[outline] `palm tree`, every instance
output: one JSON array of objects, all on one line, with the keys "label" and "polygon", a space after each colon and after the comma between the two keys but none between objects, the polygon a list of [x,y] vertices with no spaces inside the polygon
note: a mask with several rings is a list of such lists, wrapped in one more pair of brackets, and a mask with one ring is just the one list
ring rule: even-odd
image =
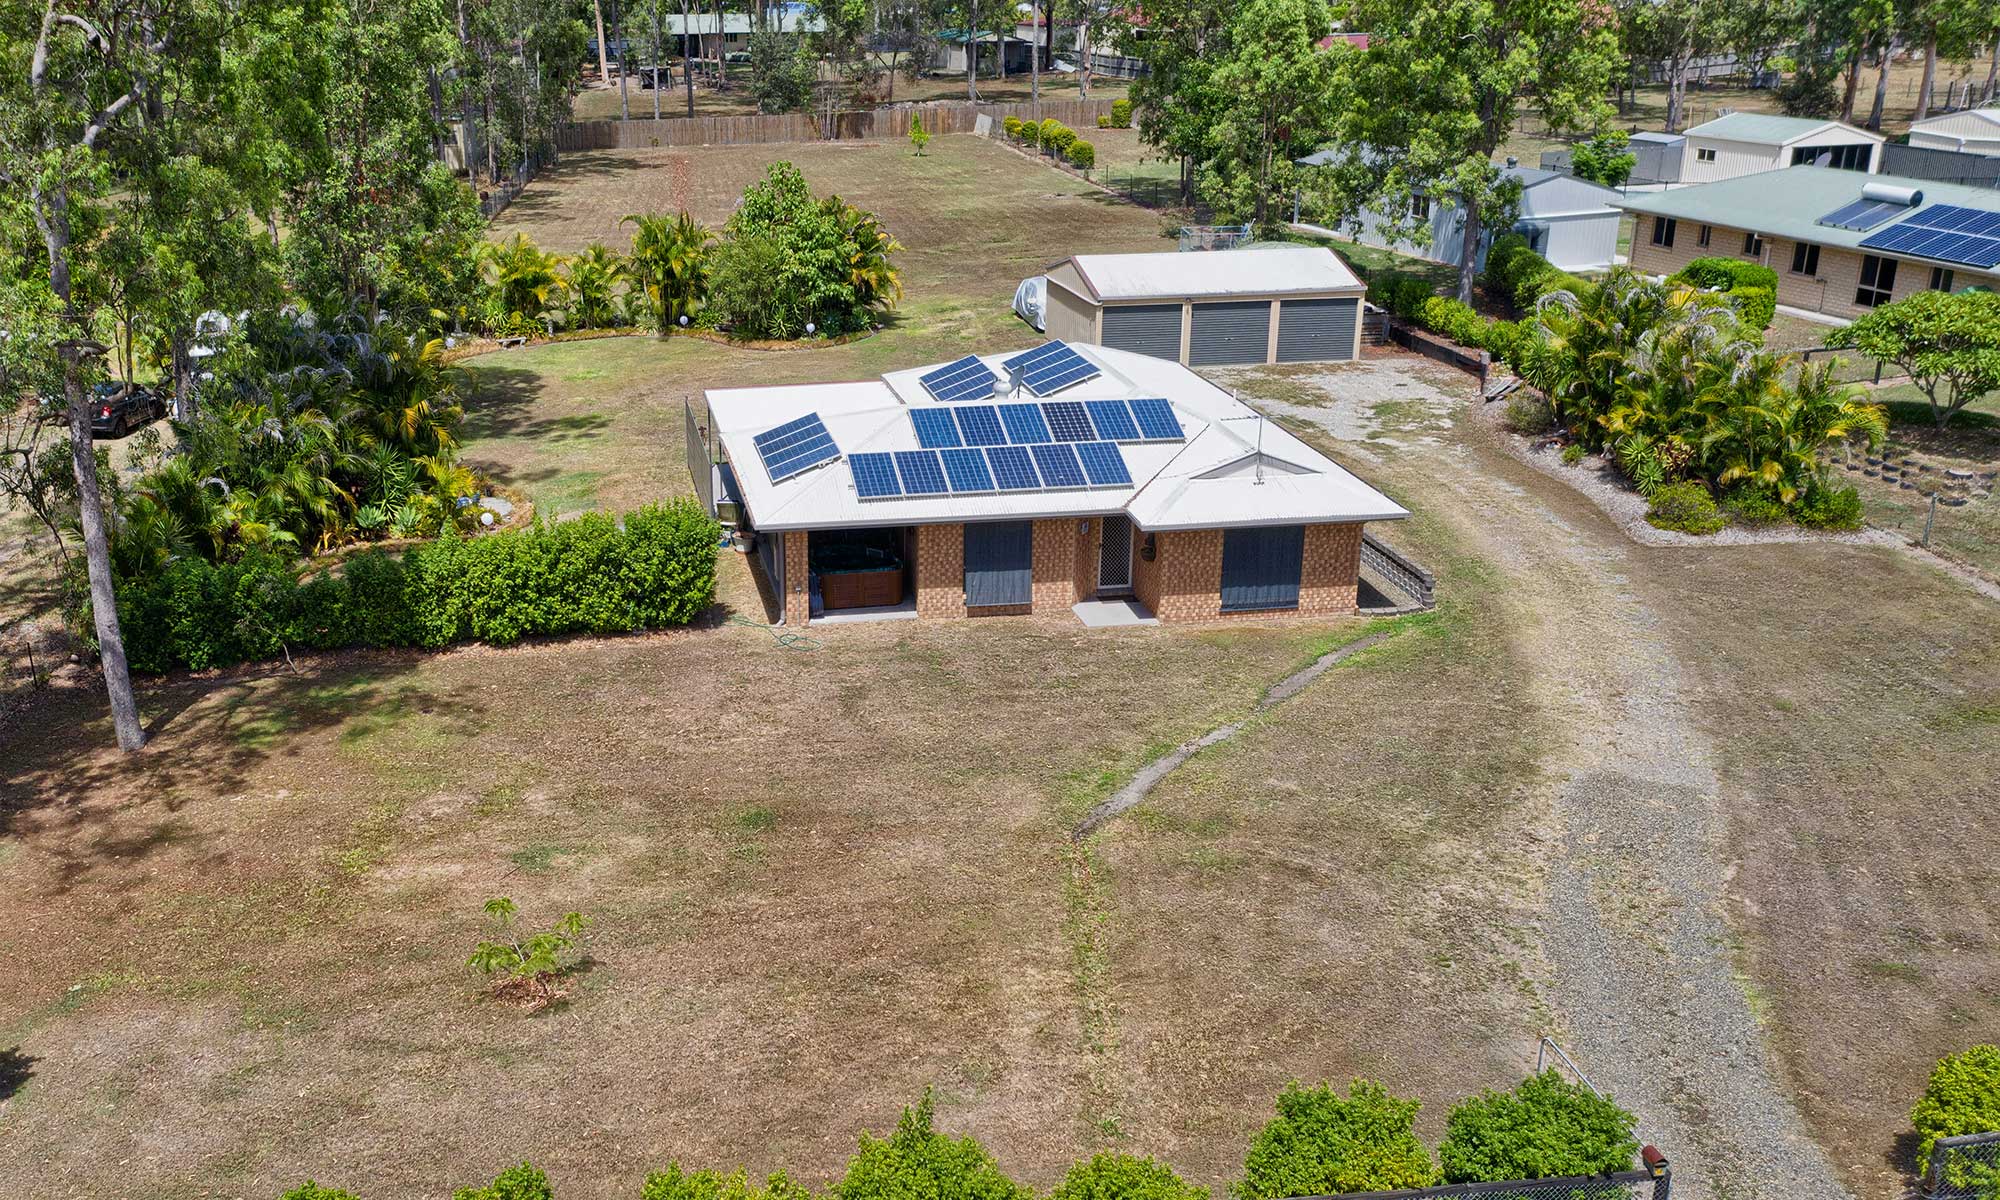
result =
[{"label": "palm tree", "polygon": [[1834,380],[1832,363],[1797,366],[1793,357],[1752,350],[1730,364],[1718,360],[1708,389],[1709,419],[1699,441],[1699,452],[1720,486],[1745,481],[1768,491],[1784,504],[1792,504],[1821,469],[1820,452],[1824,447],[1860,436],[1874,449],[1886,439],[1888,424],[1885,409],[1858,399],[1857,389]]},{"label": "palm tree", "polygon": [[602,328],[616,324],[615,289],[626,277],[626,265],[623,259],[601,243],[592,243],[585,251],[566,260],[563,290],[568,299],[572,326],[585,329]]},{"label": "palm tree", "polygon": [[557,271],[561,261],[559,257],[542,251],[523,234],[517,233],[506,242],[482,244],[481,258],[489,268],[503,317],[517,314],[530,319],[539,317],[547,306],[550,297],[561,284]]},{"label": "palm tree", "polygon": [[684,318],[691,322],[707,297],[710,277],[709,246],[715,235],[684,211],[672,220],[662,215],[627,215],[623,222],[636,224],[629,269],[638,282],[658,332],[665,334]]},{"label": "palm tree", "polygon": [[857,309],[893,308],[903,295],[899,274],[890,262],[890,255],[902,248],[889,234],[874,214],[845,203],[834,197],[829,202],[838,206],[842,242],[848,253],[849,283],[853,290]]}]

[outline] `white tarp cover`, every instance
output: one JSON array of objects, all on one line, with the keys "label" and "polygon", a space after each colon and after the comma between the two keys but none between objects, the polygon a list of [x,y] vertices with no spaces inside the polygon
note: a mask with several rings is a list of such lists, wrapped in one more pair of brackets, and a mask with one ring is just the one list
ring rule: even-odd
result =
[{"label": "white tarp cover", "polygon": [[1016,314],[1038,331],[1045,331],[1045,311],[1047,280],[1046,276],[1038,275],[1022,280],[1014,295],[1013,308]]}]

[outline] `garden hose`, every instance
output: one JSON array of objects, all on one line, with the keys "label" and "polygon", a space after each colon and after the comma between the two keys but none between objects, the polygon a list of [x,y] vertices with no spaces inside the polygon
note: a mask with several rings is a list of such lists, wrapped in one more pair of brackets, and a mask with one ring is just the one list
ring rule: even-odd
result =
[{"label": "garden hose", "polygon": [[824,642],[807,634],[783,631],[782,627],[764,624],[733,614],[726,623],[764,630],[771,634],[779,647],[794,650],[816,650],[822,648]]}]

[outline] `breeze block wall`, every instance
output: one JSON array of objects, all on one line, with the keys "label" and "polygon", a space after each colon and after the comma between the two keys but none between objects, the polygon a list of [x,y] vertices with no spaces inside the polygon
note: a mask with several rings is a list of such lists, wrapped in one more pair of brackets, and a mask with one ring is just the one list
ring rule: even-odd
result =
[{"label": "breeze block wall", "polygon": [[788,531],[783,534],[784,551],[785,594],[782,598],[785,625],[804,625],[810,621],[810,599],[809,534],[805,531]]},{"label": "breeze block wall", "polygon": [[964,585],[964,528],[962,524],[921,525],[916,528],[915,581],[917,611],[920,617],[933,618],[965,617],[967,613]]}]

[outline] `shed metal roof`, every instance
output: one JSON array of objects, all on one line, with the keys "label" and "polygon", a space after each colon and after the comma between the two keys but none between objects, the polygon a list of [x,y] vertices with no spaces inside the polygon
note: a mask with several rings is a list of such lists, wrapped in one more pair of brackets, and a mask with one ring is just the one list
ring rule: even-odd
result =
[{"label": "shed metal roof", "polygon": [[1718,225],[1827,246],[1854,248],[1879,229],[1847,230],[1818,224],[1818,219],[1859,198],[1862,187],[1869,184],[1904,186],[1922,191],[1924,203],[1911,209],[1911,214],[1941,204],[2000,212],[2000,191],[1908,178],[1802,165],[1655,193],[1634,194],[1617,201],[1616,206],[1634,212]]},{"label": "shed metal roof", "polygon": [[1101,301],[1286,294],[1358,294],[1366,287],[1332,250],[1321,246],[1254,245],[1225,251],[1076,255],[1064,261],[1073,264],[1094,299]]},{"label": "shed metal roof", "polygon": [[1869,141],[1880,142],[1886,140],[1882,135],[1829,120],[1793,117],[1772,114],[1737,112],[1727,114],[1685,131],[1689,137],[1703,137],[1759,144],[1784,145],[1832,127],[1839,127]]},{"label": "shed metal roof", "polygon": [[[869,527],[990,520],[1078,517],[1124,512],[1145,530],[1183,529],[1393,520],[1409,516],[1406,509],[1202,377],[1176,363],[1092,345],[1072,344],[1103,373],[1060,394],[1062,400],[1157,397],[1168,400],[1188,437],[1183,443],[1128,443],[1121,447],[1134,484],[1128,487],[861,500],[842,460],[773,483],[751,443],[757,433],[817,411],[845,458],[857,453],[919,449],[908,414],[915,407],[935,406],[917,380],[936,365],[903,370],[866,382],[714,390],[705,394],[714,428],[732,463],[738,488],[755,527],[765,531]],[[1007,352],[983,357],[1000,374]]]}]

